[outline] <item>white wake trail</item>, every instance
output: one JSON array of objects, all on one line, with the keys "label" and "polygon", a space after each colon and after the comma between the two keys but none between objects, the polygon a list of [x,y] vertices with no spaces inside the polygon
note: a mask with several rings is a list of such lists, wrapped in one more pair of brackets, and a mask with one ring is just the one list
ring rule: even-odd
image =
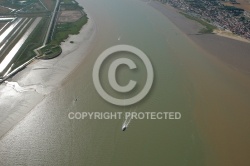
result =
[{"label": "white wake trail", "polygon": [[6,85],[13,88],[15,91],[20,92],[32,91],[36,91],[36,86],[30,86],[22,87],[16,82],[11,82],[5,81]]}]

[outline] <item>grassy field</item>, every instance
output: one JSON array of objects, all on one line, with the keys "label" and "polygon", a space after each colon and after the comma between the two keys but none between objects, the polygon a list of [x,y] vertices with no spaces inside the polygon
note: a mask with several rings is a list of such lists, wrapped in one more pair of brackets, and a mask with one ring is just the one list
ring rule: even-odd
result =
[{"label": "grassy field", "polygon": [[54,8],[56,3],[56,0],[41,0],[43,4],[47,7],[49,11],[53,11]]},{"label": "grassy field", "polygon": [[[56,25],[52,40],[51,39],[50,43],[38,51],[40,55],[38,58],[45,59],[50,59],[55,58],[55,57],[60,55],[62,51],[62,50],[59,44],[69,37],[69,35],[74,35],[78,34],[82,27],[84,25],[87,23],[88,19],[87,15],[83,14],[81,18],[74,22],[57,23],[59,24],[57,25]],[[51,20],[47,17],[49,16],[44,16],[43,18],[22,46],[18,52],[16,57],[12,60],[13,65],[11,70],[15,69],[29,60],[37,56],[35,52],[34,53],[34,49],[41,47],[43,43],[44,39],[46,35],[48,26]],[[68,5],[63,5],[65,6],[69,6],[70,9],[74,9],[82,12],[82,7],[79,6],[78,3],[73,2],[70,0],[63,0],[67,3],[72,3]],[[46,5],[49,8],[53,8],[55,0],[42,0]],[[70,43],[74,43],[73,41]],[[6,0],[3,1],[6,2]]]},{"label": "grassy field", "polygon": [[85,15],[75,22],[71,23],[61,23],[61,24],[56,26],[55,34],[54,35],[52,40],[50,44],[55,45],[60,45],[61,41],[62,42],[70,36],[68,35],[74,35],[78,34],[82,27],[82,26],[86,24],[88,20],[87,16]]},{"label": "grassy field", "polygon": [[199,23],[204,26],[206,27],[202,29],[198,32],[201,33],[212,33],[215,28],[216,30],[216,26],[209,24],[208,22],[204,21],[201,19],[194,17],[182,12],[179,13],[183,15],[187,18],[193,20]]},{"label": "grassy field", "polygon": [[13,67],[15,68],[21,65],[30,59],[36,56],[35,52],[33,50],[41,46],[43,42],[46,31],[49,21],[47,18],[43,18],[36,28],[34,30],[30,36],[23,45],[18,54],[19,54],[15,60],[15,64]]},{"label": "grassy field", "polygon": [[51,59],[56,57],[60,55],[62,51],[61,47],[57,45],[47,45],[40,50],[41,52],[41,56],[37,57],[40,59]]}]

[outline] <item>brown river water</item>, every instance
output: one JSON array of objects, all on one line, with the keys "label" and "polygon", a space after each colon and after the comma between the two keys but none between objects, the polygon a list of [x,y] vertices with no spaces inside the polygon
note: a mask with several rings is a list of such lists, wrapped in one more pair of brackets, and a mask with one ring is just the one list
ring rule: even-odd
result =
[{"label": "brown river water", "polygon": [[[250,165],[250,129],[250,122],[248,118],[250,114],[250,81],[248,77],[235,70],[233,70],[211,56],[195,44],[185,35],[165,16],[150,6],[147,2],[136,0],[81,0],[79,1],[94,22],[96,29],[96,33],[87,56],[78,68],[54,91],[46,96],[40,104],[27,114],[25,118],[0,139],[0,165],[77,165],[108,166],[112,165],[131,166],[145,165],[198,166],[206,165],[217,166],[236,166]],[[132,106],[122,107],[113,105],[102,99],[96,91],[92,81],[92,70],[96,59],[104,50],[118,44],[126,44],[134,46],[146,53],[152,63],[154,70],[154,81],[151,91],[142,101]],[[121,130],[124,119],[110,120],[93,120],[87,119],[71,120],[67,117],[69,112],[122,112],[132,110],[139,112],[180,112],[182,116],[180,120],[140,120],[132,119],[126,131]],[[138,70],[139,74],[123,71],[120,81],[126,83],[131,77],[143,82],[146,74],[144,70]],[[103,81],[106,86],[108,81]]]}]

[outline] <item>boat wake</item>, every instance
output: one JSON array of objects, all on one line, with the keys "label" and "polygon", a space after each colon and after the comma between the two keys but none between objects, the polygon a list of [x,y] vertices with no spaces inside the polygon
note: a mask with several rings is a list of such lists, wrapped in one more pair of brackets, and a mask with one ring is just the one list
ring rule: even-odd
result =
[{"label": "boat wake", "polygon": [[130,114],[128,117],[125,117],[125,121],[123,123],[122,127],[122,131],[125,131],[128,127],[130,123],[132,118]]}]

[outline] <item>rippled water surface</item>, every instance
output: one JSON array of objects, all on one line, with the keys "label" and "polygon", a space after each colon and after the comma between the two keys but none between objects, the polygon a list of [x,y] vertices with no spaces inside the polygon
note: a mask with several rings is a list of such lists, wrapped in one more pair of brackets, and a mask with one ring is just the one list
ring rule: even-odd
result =
[{"label": "rippled water surface", "polygon": [[[153,165],[200,166],[206,163],[218,163],[216,158],[211,152],[222,154],[216,147],[216,140],[212,131],[221,131],[217,128],[210,128],[217,118],[221,118],[222,110],[235,110],[234,106],[240,101],[242,105],[242,110],[249,108],[246,98],[249,94],[239,82],[233,81],[233,77],[214,63],[170,22],[167,18],[151,7],[146,2],[134,0],[81,0],[79,2],[94,21],[97,30],[92,49],[88,56],[75,72],[55,91],[47,97],[22,121],[10,132],[2,138],[0,147],[3,151],[0,156],[1,162],[10,164],[19,163],[31,165],[89,165],[100,166],[120,165],[124,166],[131,165],[137,166],[142,165],[149,166]],[[117,44],[125,44],[132,45],[142,50],[148,55],[154,68],[155,79],[152,89],[146,98],[136,105],[127,107],[120,107],[109,104],[99,96],[94,87],[92,80],[92,68],[97,57],[106,49]],[[132,110],[146,112],[180,112],[183,117],[179,120],[131,120],[128,129],[124,132],[120,130],[125,120],[71,120],[67,117],[69,112],[102,112],[129,111]],[[138,70],[138,74],[124,71],[121,80],[125,82],[130,79],[145,80],[145,70]],[[226,94],[236,96],[240,99],[228,104],[229,99],[224,96]],[[109,83],[104,80],[104,86]],[[143,67],[139,62],[138,67]],[[218,101],[222,97],[224,101]],[[221,121],[223,125],[227,121]],[[218,113],[216,117],[214,110]],[[214,113],[209,114],[210,110]]]}]

